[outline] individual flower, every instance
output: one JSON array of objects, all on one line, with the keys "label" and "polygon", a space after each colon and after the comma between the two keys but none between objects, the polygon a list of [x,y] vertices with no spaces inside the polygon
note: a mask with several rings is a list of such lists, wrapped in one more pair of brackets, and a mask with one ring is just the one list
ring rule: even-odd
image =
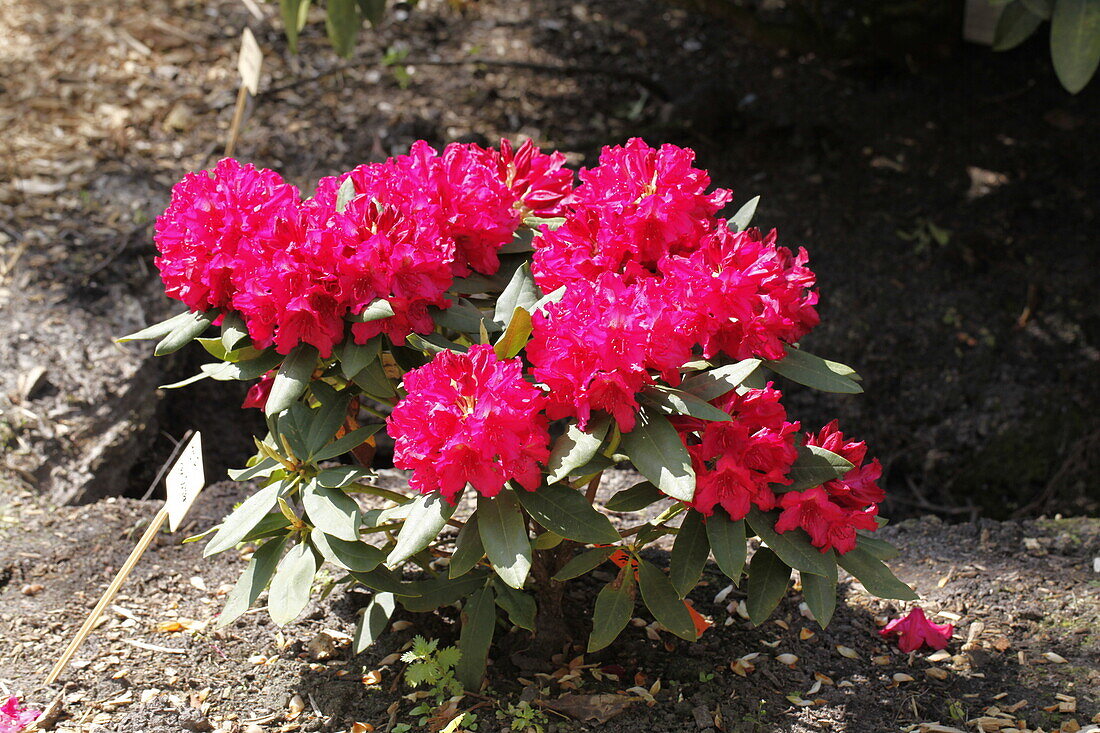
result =
[{"label": "individual flower", "polygon": [[274,374],[270,372],[251,385],[241,406],[244,409],[253,408],[263,410],[269,397],[274,379]]},{"label": "individual flower", "polygon": [[482,151],[496,168],[498,175],[515,198],[513,205],[523,216],[555,217],[561,215],[563,203],[573,190],[573,173],[564,167],[566,156],[558,151],[548,154],[544,153],[529,139],[515,149],[508,139],[501,139],[499,151],[492,148]]},{"label": "individual flower", "polygon": [[783,533],[799,528],[805,530],[810,537],[811,543],[823,553],[833,548],[841,555],[856,548],[857,542],[856,530],[873,531],[877,529],[877,505],[861,510],[848,510],[833,502],[821,486],[802,491],[793,491],[783,494],[779,503],[782,511],[775,525],[775,532]]},{"label": "individual flower", "polygon": [[523,379],[523,366],[519,359],[499,360],[490,345],[474,345],[465,353],[443,351],[424,367],[407,372],[403,382],[408,395],[397,404],[387,421],[387,430],[395,441],[394,466],[411,470],[410,487],[422,493],[440,492],[451,504],[468,483],[483,496],[496,496],[508,480],[514,480],[528,490],[536,490],[541,480],[540,464],[544,466],[549,456],[549,436],[546,417],[541,413],[547,400],[541,390]]},{"label": "individual flower", "polygon": [[828,481],[822,485],[832,501],[847,509],[862,509],[867,506],[877,504],[885,498],[885,492],[877,483],[882,473],[881,465],[876,458],[864,464],[867,452],[866,442],[847,439],[839,429],[837,420],[833,420],[817,434],[807,434],[806,444],[821,447],[845,458],[855,466],[842,477]]},{"label": "individual flower", "polygon": [[878,634],[885,637],[896,635],[898,648],[903,652],[908,653],[916,651],[924,645],[937,650],[944,649],[948,644],[953,634],[954,628],[952,624],[936,624],[929,620],[921,607],[915,606],[906,616],[889,622]]},{"label": "individual flower", "polygon": [[614,418],[624,433],[634,429],[637,406],[636,394],[644,387],[655,382],[651,370],[657,371],[671,381],[678,379],[678,370],[691,356],[691,345],[680,325],[680,314],[668,306],[663,294],[653,282],[645,281],[629,285],[611,273],[605,273],[592,283],[577,282],[557,301],[534,313],[532,339],[525,348],[536,379],[549,388],[547,411],[552,419],[574,416],[583,430],[594,411],[606,412]]},{"label": "individual flower", "polygon": [[690,506],[705,516],[711,516],[720,505],[733,520],[744,519],[753,505],[767,511],[775,507],[776,499],[770,484],[788,484],[792,481],[786,477],[797,454],[793,438],[800,425],[786,421],[786,413],[780,401],[781,393],[770,385],[763,389],[750,389],[741,394],[733,391],[712,402],[732,417],[726,421],[677,420],[691,458],[696,477],[696,492]]},{"label": "individual flower", "polygon": [[28,726],[40,717],[41,711],[21,706],[18,696],[10,696],[0,707],[0,733],[18,733]]},{"label": "individual flower", "polygon": [[213,170],[187,174],[173,189],[169,205],[156,222],[154,239],[160,255],[154,261],[161,273],[166,293],[197,311],[228,307],[235,292],[233,275],[239,267],[238,252],[244,244],[269,240],[281,221],[297,219],[299,196],[296,188],[288,184],[276,173],[227,158],[220,161]]}]

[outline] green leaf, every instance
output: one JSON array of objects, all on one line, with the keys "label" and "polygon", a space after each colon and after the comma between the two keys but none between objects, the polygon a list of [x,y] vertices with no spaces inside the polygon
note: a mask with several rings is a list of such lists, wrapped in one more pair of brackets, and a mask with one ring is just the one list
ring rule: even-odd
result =
[{"label": "green leaf", "polygon": [[722,509],[716,508],[713,514],[706,519],[706,530],[712,554],[721,571],[735,583],[739,583],[744,567],[746,556],[746,542],[744,520],[733,521]]},{"label": "green leaf", "polygon": [[308,454],[312,456],[329,442],[344,423],[350,401],[350,395],[345,391],[338,392],[322,381],[312,383],[311,391],[320,404],[314,411],[306,430],[305,441]]},{"label": "green leaf", "polygon": [[384,13],[386,8],[387,0],[358,0],[358,4],[360,11],[364,18],[368,20],[373,28],[377,28],[384,18]]},{"label": "green leaf", "polygon": [[1044,20],[1050,20],[1053,10],[1054,0],[1023,0],[1024,4],[1030,12]]},{"label": "green leaf", "polygon": [[669,578],[680,598],[684,598],[699,583],[710,549],[707,533],[704,526],[702,514],[696,511],[687,511],[676,536],[670,558]]},{"label": "green leaf", "polygon": [[780,492],[799,491],[819,486],[829,480],[841,478],[855,467],[851,462],[841,456],[821,447],[801,444],[798,448],[798,454],[787,476],[793,481],[788,485],[774,485],[774,489]]},{"label": "green leaf", "polygon": [[344,343],[336,348],[336,355],[341,367],[341,372],[346,379],[352,379],[370,364],[377,360],[381,351],[382,336],[376,336],[363,345],[355,343],[353,337],[349,336]]},{"label": "green leaf", "polygon": [[442,606],[454,604],[485,585],[490,576],[487,572],[472,572],[455,579],[451,579],[440,576],[411,584],[419,595],[412,598],[402,599],[402,603],[409,612],[421,613],[432,611]]},{"label": "green leaf", "polygon": [[311,540],[326,560],[345,570],[366,573],[371,571],[378,567],[385,559],[385,553],[378,548],[361,541],[347,541],[335,536],[331,536],[322,531],[315,531],[310,534]]},{"label": "green leaf", "polygon": [[381,398],[390,398],[396,395],[393,383],[386,374],[381,361],[376,359],[369,364],[352,377],[352,381],[369,395]]},{"label": "green leaf", "polygon": [[337,195],[335,205],[335,211],[342,214],[346,209],[347,205],[358,195],[353,177],[349,175],[342,182],[337,190]]},{"label": "green leaf", "polygon": [[285,536],[270,540],[255,551],[246,568],[231,591],[227,594],[224,608],[218,617],[216,625],[220,628],[228,625],[245,613],[258,598],[270,581],[276,569],[285,541]]},{"label": "green leaf", "polygon": [[154,355],[160,356],[175,352],[203,333],[212,323],[218,313],[215,309],[204,313],[190,312],[175,325],[171,332],[164,336],[154,349]]},{"label": "green leaf", "polygon": [[261,489],[248,498],[228,516],[223,521],[219,530],[204,549],[203,556],[208,557],[234,547],[265,517],[276,502],[282,483],[275,483]]},{"label": "green leaf", "polygon": [[662,571],[647,561],[640,559],[638,568],[640,589],[643,601],[658,622],[675,635],[688,641],[695,641],[697,637],[694,623],[689,612],[672,584]]},{"label": "green leaf", "polygon": [[1076,94],[1086,86],[1100,64],[1100,3],[1096,0],[1057,0],[1054,6],[1051,22],[1051,53],[1056,73],[1064,88],[1072,94]]},{"label": "green leaf", "polygon": [[532,596],[520,590],[513,589],[497,579],[495,579],[493,584],[496,591],[496,602],[508,615],[509,619],[513,625],[535,632],[535,625],[537,610],[536,602]]},{"label": "green leaf", "polygon": [[761,197],[759,195],[754,197],[741,206],[737,212],[729,219],[729,229],[734,232],[739,232],[748,228],[755,213]]},{"label": "green leaf", "polygon": [[353,466],[340,466],[327,468],[318,473],[316,480],[319,485],[326,488],[344,488],[360,480],[370,478],[374,475],[371,470]]},{"label": "green leaf", "polygon": [[396,607],[396,598],[392,593],[374,593],[371,600],[363,610],[356,627],[353,644],[353,653],[358,655],[374,644],[387,627],[390,619]]},{"label": "green leaf", "polygon": [[268,607],[272,620],[279,626],[283,626],[295,619],[308,604],[313,580],[317,570],[317,560],[309,544],[302,542],[291,548],[280,562],[272,580],[268,600]]},{"label": "green leaf", "polygon": [[242,538],[241,542],[251,542],[256,540],[274,536],[286,535],[291,521],[280,511],[276,511],[266,515]]},{"label": "green leaf", "polygon": [[485,587],[473,594],[462,613],[462,628],[458,645],[462,655],[455,669],[455,676],[465,690],[472,692],[479,690],[485,671],[489,649],[492,641],[496,618],[494,594],[491,587]]},{"label": "green leaf", "polygon": [[451,351],[457,353],[464,353],[468,348],[435,333],[421,335],[421,334],[412,333],[407,336],[406,341],[413,348],[433,356],[446,351]]},{"label": "green leaf", "polygon": [[604,415],[590,421],[587,430],[581,430],[574,420],[570,422],[565,431],[554,443],[547,463],[548,483],[555,483],[564,479],[576,469],[586,464],[597,454],[611,423],[610,417]]},{"label": "green leaf", "polygon": [[328,535],[354,543],[359,539],[358,528],[360,520],[360,512],[358,504],[341,490],[321,487],[312,479],[302,491],[303,504],[311,524]]},{"label": "green leaf", "polygon": [[729,421],[733,418],[727,413],[690,393],[663,386],[658,385],[644,388],[641,394],[641,401],[668,415],[685,415],[709,421]]},{"label": "green leaf", "polygon": [[749,563],[746,606],[751,622],[758,627],[768,618],[786,593],[791,573],[791,569],[776,554],[766,547],[761,547],[756,552]]},{"label": "green leaf", "polygon": [[614,641],[626,626],[632,616],[635,604],[633,588],[633,573],[628,565],[621,569],[619,575],[602,589],[597,597],[593,613],[593,628],[588,643],[587,652],[592,653],[606,647]]},{"label": "green leaf", "polygon": [[532,332],[533,326],[530,312],[522,308],[517,307],[511,318],[505,331],[494,344],[494,351],[498,358],[503,360],[516,356],[525,346]]},{"label": "green leaf", "polygon": [[353,431],[330,443],[312,457],[315,462],[325,461],[342,455],[361,445],[370,437],[383,428],[384,424],[379,423],[364,426]]},{"label": "green leaf", "polygon": [[846,571],[858,579],[869,593],[880,598],[908,601],[915,600],[919,597],[909,586],[897,579],[887,566],[868,552],[858,547],[838,556],[838,562]]},{"label": "green leaf", "polygon": [[299,401],[291,404],[288,409],[281,412],[274,419],[275,430],[272,436],[272,442],[285,450],[284,441],[289,448],[293,458],[305,458],[307,454],[305,432],[312,417],[311,412],[305,404]]},{"label": "green leaf", "polygon": [[244,481],[260,476],[264,477],[268,476],[275,470],[280,469],[280,465],[274,458],[264,457],[252,466],[241,469],[229,469],[227,473],[230,479],[237,481]]},{"label": "green leaf", "polygon": [[222,361],[233,363],[252,360],[258,357],[262,352],[252,346],[246,345],[234,350],[227,350],[221,337],[199,337],[195,339],[209,354]]},{"label": "green leaf", "polygon": [[392,593],[404,599],[419,596],[419,592],[413,583],[403,583],[395,573],[380,565],[371,571],[365,572],[354,571],[350,573],[353,578],[363,585],[376,591]]},{"label": "green leaf", "polygon": [[798,383],[821,391],[833,393],[855,394],[862,393],[863,389],[856,380],[857,376],[852,368],[836,362],[829,361],[789,346],[786,357],[777,361],[766,361],[767,366],[773,371]]},{"label": "green leaf", "polygon": [[292,53],[297,53],[297,43],[299,31],[303,27],[309,4],[308,0],[280,0],[280,11],[289,48]]},{"label": "green leaf", "polygon": [[259,378],[280,364],[284,357],[273,350],[267,350],[255,358],[233,363],[202,365],[201,369],[211,377],[220,381],[236,380],[241,381],[248,381]]},{"label": "green leaf", "polygon": [[621,448],[641,473],[666,494],[682,501],[691,501],[695,492],[695,474],[687,451],[678,433],[667,418],[644,407],[638,411],[635,429],[622,436]]},{"label": "green leaf", "polygon": [[646,481],[636,484],[629,488],[618,492],[607,501],[605,508],[610,511],[619,512],[632,512],[641,510],[668,497],[650,482]]},{"label": "green leaf", "polygon": [[835,609],[837,597],[837,581],[812,574],[802,574],[801,578],[804,599],[815,619],[823,629],[828,626]]},{"label": "green leaf", "polygon": [[884,540],[863,534],[857,533],[857,546],[865,551],[877,559],[884,562],[898,556],[899,552],[896,547]]},{"label": "green leaf", "polygon": [[136,332],[114,339],[118,344],[136,340],[157,340],[162,339],[181,325],[192,320],[194,315],[191,311],[185,311],[155,324],[146,327]]},{"label": "green leaf", "polygon": [[535,305],[543,295],[535,281],[529,265],[525,263],[516,270],[508,284],[497,300],[494,311],[493,319],[506,328],[510,325],[510,321],[515,317],[516,308],[523,308],[529,316]]},{"label": "green leaf", "polygon": [[994,31],[992,47],[994,51],[1004,51],[1009,50],[1021,44],[1034,33],[1042,22],[1042,18],[1031,12],[1027,5],[1021,0],[1014,0],[1005,7],[999,18]]},{"label": "green leaf", "polygon": [[243,318],[240,314],[235,311],[229,311],[224,315],[221,327],[221,333],[220,338],[223,348],[228,352],[232,351],[243,341],[248,338],[248,334],[247,327]]},{"label": "green leaf", "polygon": [[481,539],[478,527],[478,519],[476,511],[466,521],[457,536],[455,549],[452,555],[448,569],[448,576],[453,579],[466,574],[476,566],[485,555],[485,551]]},{"label": "green leaf", "polygon": [[708,402],[728,393],[738,387],[763,364],[763,360],[755,358],[749,358],[736,363],[712,369],[684,380],[680,385],[680,389]]},{"label": "green leaf", "polygon": [[584,575],[602,564],[616,551],[621,548],[615,546],[591,549],[577,555],[564,565],[552,578],[556,581],[566,581]]},{"label": "green leaf", "polygon": [[495,571],[505,583],[514,588],[521,589],[532,565],[532,550],[524,520],[513,492],[506,489],[493,498],[478,496],[478,528],[487,556]]},{"label": "green leaf", "polygon": [[318,350],[314,346],[307,344],[300,344],[287,355],[275,376],[265,407],[265,414],[269,416],[274,415],[290,407],[305,392],[318,361]]},{"label": "green leaf", "polygon": [[422,494],[412,501],[408,516],[398,535],[396,544],[386,560],[387,567],[394,567],[426,548],[439,534],[454,513],[456,505],[448,502],[438,492],[430,494]]},{"label": "green leaf", "polygon": [[357,314],[347,316],[346,320],[355,323],[365,323],[388,318],[394,315],[393,307],[384,299],[379,298],[374,300],[370,303],[361,311]]},{"label": "green leaf", "polygon": [[780,534],[773,530],[778,517],[775,512],[765,513],[753,506],[747,517],[749,525],[755,533],[788,565],[801,571],[819,575],[826,578],[836,578],[836,564],[832,553],[822,553],[810,543],[809,539],[803,530],[798,529]]},{"label": "green leaf", "polygon": [[608,518],[593,507],[580,492],[563,484],[550,484],[539,487],[536,491],[516,490],[515,495],[525,510],[543,527],[571,540],[588,544],[615,543],[621,538]]},{"label": "green leaf", "polygon": [[429,308],[429,313],[436,324],[442,327],[463,333],[475,335],[479,335],[483,324],[489,333],[502,331],[503,327],[484,314],[469,300],[461,298],[450,307],[445,309]]},{"label": "green leaf", "polygon": [[533,542],[533,546],[535,550],[545,550],[554,548],[561,544],[566,539],[555,532],[547,530],[538,535]]}]

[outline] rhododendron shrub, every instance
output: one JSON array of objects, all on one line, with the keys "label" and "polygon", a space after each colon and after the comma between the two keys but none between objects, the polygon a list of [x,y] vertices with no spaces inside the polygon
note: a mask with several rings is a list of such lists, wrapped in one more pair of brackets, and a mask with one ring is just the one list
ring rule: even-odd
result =
[{"label": "rhododendron shrub", "polygon": [[[231,624],[266,591],[273,620],[283,625],[302,613],[322,565],[335,567],[337,582],[364,586],[374,592],[356,637],[359,650],[379,635],[397,604],[417,613],[462,603],[460,680],[471,688],[481,680],[500,608],[511,624],[559,645],[570,633],[562,607],[562,583],[612,562],[618,575],[599,592],[591,615],[590,652],[612,643],[642,603],[667,632],[692,641],[705,627],[685,599],[701,579],[708,557],[736,584],[748,574],[748,613],[755,624],[769,616],[798,570],[804,600],[823,626],[834,610],[839,565],[882,598],[915,598],[883,563],[893,550],[878,538],[881,467],[863,442],[846,435],[835,421],[810,433],[784,408],[782,390],[800,385],[844,395],[862,392],[855,370],[804,351],[798,344],[818,323],[816,281],[805,250],[780,247],[776,235],[748,227],[755,200],[727,220],[719,213],[733,198],[695,165],[692,150],[634,140],[604,150],[597,165],[573,176],[563,155],[503,142],[498,150],[453,143],[440,152],[419,141],[408,153],[322,180],[308,199],[274,173],[230,160],[181,180],[156,227],[157,263],[168,294],[189,307],[185,312],[127,338],[158,339],[156,354],[171,353],[195,339],[215,360],[173,388],[204,378],[252,381],[244,407],[264,410],[268,430],[248,466],[230,475],[255,489],[210,535],[207,556],[247,543],[254,551],[219,620]],[[393,466],[409,471],[407,492],[379,488],[373,480],[374,433],[384,428],[394,441]],[[631,465],[646,479],[600,503],[595,500],[604,470]],[[642,550],[665,535],[675,535],[668,573],[640,557]],[[653,519],[621,530],[608,515],[653,506]]]}]

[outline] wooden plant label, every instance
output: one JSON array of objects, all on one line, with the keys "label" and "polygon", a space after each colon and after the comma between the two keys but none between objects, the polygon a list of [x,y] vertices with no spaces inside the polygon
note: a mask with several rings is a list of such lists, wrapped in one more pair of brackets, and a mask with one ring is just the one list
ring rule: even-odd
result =
[{"label": "wooden plant label", "polygon": [[200,492],[205,487],[205,480],[202,456],[201,433],[196,432],[189,441],[166,477],[166,488],[167,496],[166,507],[171,531],[176,531]]},{"label": "wooden plant label", "polygon": [[258,92],[263,56],[256,40],[250,29],[245,28],[242,34],[242,41],[238,61],[238,69],[244,86],[254,97]]}]

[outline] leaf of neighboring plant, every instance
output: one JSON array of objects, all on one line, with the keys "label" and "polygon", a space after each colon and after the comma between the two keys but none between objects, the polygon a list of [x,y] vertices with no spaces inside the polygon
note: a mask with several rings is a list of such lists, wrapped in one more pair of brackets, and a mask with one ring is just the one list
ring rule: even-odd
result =
[{"label": "leaf of neighboring plant", "polygon": [[593,629],[587,645],[587,652],[592,653],[606,647],[614,641],[626,626],[633,614],[635,603],[633,588],[633,574],[629,565],[622,567],[618,576],[601,590],[596,599],[593,614]]},{"label": "leaf of neighboring plant", "polygon": [[265,517],[276,502],[282,483],[278,482],[261,489],[248,498],[228,516],[223,520],[221,527],[204,549],[203,556],[208,557],[234,547],[259,521]]},{"label": "leaf of neighboring plant", "polygon": [[609,416],[601,416],[590,421],[587,430],[581,430],[574,421],[570,421],[565,432],[554,443],[547,463],[548,483],[555,483],[564,479],[574,470],[588,463],[599,451],[611,423]]},{"label": "leaf of neighboring plant", "polygon": [[304,13],[302,12],[302,4],[308,9],[309,1],[302,3],[302,0],[280,0],[280,11],[289,48],[292,53],[297,53],[297,45],[298,35],[302,25],[300,19]]},{"label": "leaf of neighboring plant", "polygon": [[498,358],[502,360],[516,356],[526,345],[533,329],[531,314],[525,309],[517,307],[504,332],[494,344],[494,351]]},{"label": "leaf of neighboring plant", "polygon": [[837,597],[837,585],[836,581],[811,574],[802,574],[801,578],[804,599],[815,619],[823,629],[828,626],[835,609]]},{"label": "leaf of neighboring plant", "polygon": [[1021,0],[1015,0],[1004,7],[994,31],[992,47],[994,51],[1004,51],[1009,50],[1021,44],[1034,33],[1042,22],[1042,18],[1031,12],[1025,3]]},{"label": "leaf of neighboring plant", "polygon": [[628,455],[635,466],[642,474],[666,494],[682,501],[691,501],[695,492],[695,474],[687,451],[678,433],[666,417],[642,407],[638,413],[635,428],[622,436],[621,450]]},{"label": "leaf of neighboring plant", "polygon": [[481,539],[478,527],[478,517],[476,512],[466,520],[464,525],[460,530],[456,539],[456,546],[449,565],[448,572],[449,577],[453,579],[464,575],[474,568],[486,554]]},{"label": "leaf of neighboring plant", "polygon": [[644,389],[641,396],[643,402],[654,407],[662,413],[670,415],[685,415],[711,421],[728,421],[733,418],[727,413],[690,393],[663,386],[651,386]]},{"label": "leaf of neighboring plant", "polygon": [[160,356],[177,351],[200,335],[210,326],[217,315],[217,311],[210,311],[206,313],[188,312],[157,345],[154,350],[154,355]]},{"label": "leaf of neighboring plant", "polygon": [[136,340],[145,340],[162,339],[182,324],[191,320],[192,314],[189,310],[170,317],[164,320],[146,327],[136,332],[114,339],[118,344]]},{"label": "leaf of neighboring plant", "polygon": [[348,321],[356,323],[364,323],[388,318],[394,315],[394,310],[390,303],[384,299],[378,298],[369,303],[364,309],[357,314],[347,316]]},{"label": "leaf of neighboring plant", "polygon": [[801,444],[798,448],[798,454],[787,476],[793,481],[788,485],[775,484],[773,489],[779,492],[799,491],[818,486],[830,480],[841,478],[855,467],[851,462],[841,456],[821,447]]},{"label": "leaf of neighboring plant", "polygon": [[741,206],[737,212],[729,219],[729,228],[734,232],[739,232],[748,228],[754,216],[761,197],[759,195],[754,197]]},{"label": "leaf of neighboring plant", "polygon": [[336,355],[340,363],[342,375],[347,379],[351,379],[379,357],[381,349],[381,335],[371,339],[365,344],[357,344],[351,336],[336,349]]},{"label": "leaf of neighboring plant", "polygon": [[884,562],[898,556],[899,552],[896,547],[884,540],[866,535],[857,533],[857,546],[865,551],[873,557]]},{"label": "leaf of neighboring plant", "polygon": [[312,531],[309,538],[325,559],[337,566],[349,571],[362,572],[370,572],[380,565],[385,559],[385,554],[378,548],[361,541],[348,541],[329,535],[322,531]]},{"label": "leaf of neighboring plant", "polygon": [[376,28],[382,21],[384,16],[387,0],[358,0],[358,4],[363,17],[367,19],[371,24],[372,28]]},{"label": "leaf of neighboring plant", "polygon": [[311,480],[302,491],[303,504],[310,521],[313,525],[328,535],[354,543],[359,539],[358,529],[360,518],[359,507],[354,500],[339,489],[326,488],[318,485],[315,480]]},{"label": "leaf of neighboring plant", "polygon": [[423,550],[435,539],[454,513],[456,506],[451,504],[437,492],[430,494],[422,494],[412,501],[409,513],[398,535],[396,544],[386,560],[386,565],[392,568]]},{"label": "leaf of neighboring plant", "polygon": [[1051,50],[1055,71],[1064,88],[1072,94],[1076,94],[1083,89],[1095,73],[1100,63],[1100,3],[1095,0],[1057,0],[1052,11],[1051,26]]},{"label": "leaf of neighboring plant", "polygon": [[419,595],[414,583],[404,583],[394,573],[383,566],[379,566],[368,572],[351,572],[352,577],[360,583],[365,586],[379,592],[388,592],[400,597],[415,597]]},{"label": "leaf of neighboring plant", "polygon": [[400,599],[404,607],[411,612],[421,613],[433,611],[439,607],[456,603],[485,585],[490,576],[487,572],[471,572],[454,580],[440,576],[411,584],[418,596]]},{"label": "leaf of neighboring plant", "polygon": [[494,579],[494,587],[496,591],[496,604],[502,608],[508,615],[509,619],[513,625],[534,632],[537,609],[536,602],[532,596],[520,590],[513,589],[498,579]]},{"label": "leaf of neighboring plant", "polygon": [[361,614],[355,631],[353,645],[353,653],[358,655],[375,643],[375,642],[385,630],[396,606],[396,597],[390,593],[375,593],[371,600]]},{"label": "leaf of neighboring plant", "polygon": [[328,488],[344,488],[360,480],[369,478],[375,475],[370,470],[354,466],[338,466],[324,469],[318,473],[316,480],[320,486]]},{"label": "leaf of neighboring plant", "polygon": [[314,397],[319,401],[320,405],[313,412],[306,429],[305,440],[307,451],[311,456],[327,444],[343,424],[347,413],[350,400],[350,396],[346,391],[338,392],[328,385],[322,382],[315,382],[311,388]]},{"label": "leaf of neighboring plant", "polygon": [[716,508],[713,514],[706,519],[706,530],[712,554],[717,564],[724,574],[738,584],[743,571],[746,556],[746,541],[744,520],[732,521],[724,511]]},{"label": "leaf of neighboring plant", "polygon": [[838,556],[838,562],[845,570],[858,579],[871,594],[883,599],[894,599],[906,601],[915,600],[919,597],[909,586],[897,579],[889,568],[865,550],[858,547]]},{"label": "leaf of neighboring plant", "polygon": [[392,382],[386,374],[381,361],[376,359],[370,363],[353,377],[352,381],[369,395],[381,398],[395,397],[396,393]]},{"label": "leaf of neighboring plant", "polygon": [[491,587],[486,586],[471,596],[462,613],[462,628],[458,645],[462,655],[455,669],[456,677],[466,691],[474,692],[480,689],[495,626],[496,617],[494,595]]},{"label": "leaf of neighboring plant", "polygon": [[621,539],[608,518],[593,507],[580,492],[564,484],[541,485],[536,491],[516,490],[515,495],[525,510],[542,526],[568,539],[587,544],[613,543]]},{"label": "leaf of neighboring plant", "polygon": [[530,315],[536,303],[544,296],[534,279],[529,264],[525,263],[516,270],[508,284],[497,300],[494,311],[493,319],[506,328],[510,325],[510,321],[514,317],[516,308],[522,308]]},{"label": "leaf of neighboring plant", "polygon": [[609,499],[605,505],[606,510],[617,512],[632,512],[641,510],[666,497],[666,495],[650,482],[645,481],[618,492]]},{"label": "leaf of neighboring plant", "polygon": [[616,546],[597,548],[585,551],[577,555],[565,564],[552,578],[556,581],[564,581],[578,577],[587,573],[604,563],[612,554],[621,548]]},{"label": "leaf of neighboring plant", "polygon": [[274,415],[290,407],[304,392],[311,378],[318,359],[318,352],[315,346],[307,344],[300,344],[289,353],[276,374],[265,407],[265,414],[269,416]]},{"label": "leaf of neighboring plant", "polygon": [[640,589],[643,601],[658,622],[675,635],[689,641],[694,641],[697,637],[696,628],[689,612],[672,584],[662,571],[647,561],[640,559],[638,568]]},{"label": "leaf of neighboring plant", "polygon": [[669,577],[680,598],[684,598],[698,583],[702,575],[703,569],[710,552],[710,548],[706,530],[704,526],[702,514],[696,511],[687,511],[674,541],[670,559]]},{"label": "leaf of neighboring plant", "polygon": [[258,598],[270,581],[278,564],[286,538],[284,536],[270,540],[255,551],[246,568],[232,589],[226,596],[226,602],[217,620],[217,627],[223,627],[231,623],[247,611]]},{"label": "leaf of neighboring plant", "polygon": [[760,547],[749,563],[746,606],[750,619],[754,625],[759,626],[767,619],[786,593],[791,573],[791,569],[776,554],[766,547]]},{"label": "leaf of neighboring plant", "polygon": [[364,426],[353,431],[330,443],[315,454],[312,459],[316,462],[328,460],[345,454],[367,441],[370,437],[383,428],[384,424],[379,423]]},{"label": "leaf of neighboring plant", "polygon": [[829,553],[822,553],[810,543],[809,539],[803,530],[798,529],[780,534],[773,529],[778,517],[777,513],[766,513],[753,506],[747,517],[749,525],[755,534],[788,565],[801,571],[819,575],[826,578],[836,578],[836,564],[833,556]]},{"label": "leaf of neighboring plant", "polygon": [[798,383],[821,391],[833,393],[856,394],[864,392],[856,380],[856,373],[849,367],[837,362],[829,361],[792,347],[788,347],[786,356],[781,360],[765,362],[769,369]]},{"label": "leaf of neighboring plant", "polygon": [[271,587],[268,597],[268,608],[272,619],[278,626],[282,626],[294,620],[308,604],[313,580],[317,570],[317,563],[313,552],[309,545],[303,542],[296,545],[290,549],[280,562],[271,583]]},{"label": "leaf of neighboring plant", "polygon": [[514,588],[521,588],[530,570],[532,561],[532,551],[524,520],[520,512],[514,493],[504,489],[494,498],[479,496],[477,509],[479,531],[487,556],[496,572],[504,582]]}]

